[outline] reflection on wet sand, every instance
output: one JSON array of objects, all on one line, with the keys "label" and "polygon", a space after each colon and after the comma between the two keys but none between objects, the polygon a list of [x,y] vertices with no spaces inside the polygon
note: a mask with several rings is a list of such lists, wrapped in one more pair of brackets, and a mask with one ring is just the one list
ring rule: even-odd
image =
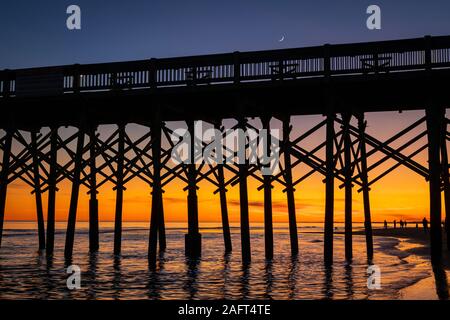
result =
[{"label": "reflection on wet sand", "polygon": [[242,274],[240,278],[241,287],[240,292],[241,296],[243,300],[248,299],[250,291],[249,279],[250,277],[250,263],[246,262],[245,261],[242,265]]},{"label": "reflection on wet sand", "polygon": [[438,264],[440,265],[433,265],[433,272],[436,285],[436,292],[440,300],[448,300],[449,298],[449,288],[448,284],[447,275],[442,265]]},{"label": "reflection on wet sand", "polygon": [[324,283],[323,290],[324,298],[327,299],[332,299],[334,294],[333,289],[333,267],[329,265],[325,265],[324,268]]},{"label": "reflection on wet sand", "polygon": [[264,279],[266,286],[264,297],[266,299],[272,299],[272,291],[274,279],[273,272],[273,264],[272,260],[266,260],[265,262],[265,266]]},{"label": "reflection on wet sand", "polygon": [[[31,232],[15,237],[7,237],[1,253],[0,266],[0,298],[6,299],[31,298],[58,299],[254,299],[394,299],[399,297],[398,291],[403,283],[413,283],[415,275],[420,279],[432,274],[430,265],[419,257],[407,262],[399,258],[397,254],[400,250],[394,248],[398,241],[391,238],[374,238],[377,249],[374,261],[383,271],[383,290],[367,290],[367,262],[363,236],[355,235],[354,258],[351,264],[345,262],[343,251],[343,237],[336,236],[335,261],[333,267],[325,267],[323,263],[323,245],[321,233],[304,233],[300,241],[301,251],[297,257],[292,257],[289,248],[289,228],[278,230],[273,238],[279,248],[271,261],[264,258],[264,238],[257,235],[252,238],[252,263],[242,263],[239,247],[240,238],[239,229],[232,235],[235,251],[224,255],[221,230],[208,232],[204,239],[204,250],[200,259],[186,259],[184,255],[184,238],[179,229],[167,229],[167,249],[159,254],[154,270],[149,269],[147,252],[148,240],[147,227],[139,229],[135,228],[125,229],[123,236],[123,250],[120,256],[113,256],[113,232],[102,233],[99,253],[89,254],[88,237],[78,237],[78,247],[71,262],[64,259],[64,233],[57,233],[54,256],[48,258],[45,254],[37,253],[32,240],[36,236]],[[448,285],[444,270],[434,267],[434,280],[428,292],[437,293],[441,299],[448,299]],[[68,290],[66,283],[68,276],[67,267],[72,264],[79,266],[82,272],[81,290]]]},{"label": "reflection on wet sand", "polygon": [[352,299],[354,297],[353,284],[353,271],[352,264],[350,263],[346,263],[344,269],[345,267],[345,274],[344,281],[346,285],[346,291],[347,297],[348,299]]},{"label": "reflection on wet sand", "polygon": [[121,290],[121,280],[122,276],[121,269],[122,258],[119,256],[114,256],[113,269],[113,278],[112,282],[113,292],[113,299],[118,299],[120,298]]},{"label": "reflection on wet sand", "polygon": [[298,266],[298,255],[293,255],[290,260],[290,264],[288,276],[288,295],[289,299],[294,299],[296,295],[296,287],[297,277],[296,277]]},{"label": "reflection on wet sand", "polygon": [[186,279],[184,287],[188,295],[187,299],[195,299],[198,291],[198,287],[197,282],[199,271],[200,259],[192,258],[186,258]]}]

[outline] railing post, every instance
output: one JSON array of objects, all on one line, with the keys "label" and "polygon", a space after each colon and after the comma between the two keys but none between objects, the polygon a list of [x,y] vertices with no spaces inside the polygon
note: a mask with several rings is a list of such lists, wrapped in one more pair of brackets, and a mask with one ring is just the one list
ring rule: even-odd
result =
[{"label": "railing post", "polygon": [[323,54],[324,74],[325,78],[329,78],[331,75],[331,63],[330,50],[330,46],[329,44],[325,44],[323,47]]},{"label": "railing post", "polygon": [[79,68],[80,66],[79,64],[75,64],[74,66],[73,81],[73,91],[74,93],[78,93],[80,92],[81,78],[80,72]]},{"label": "railing post", "polygon": [[239,84],[240,82],[241,75],[240,72],[240,66],[239,51],[235,51],[233,54],[233,59],[234,67],[233,72],[234,70],[234,84]]},{"label": "railing post", "polygon": [[4,98],[8,98],[10,96],[11,86],[10,71],[9,69],[5,69],[4,71],[6,76],[5,77],[3,88],[3,96]]},{"label": "railing post", "polygon": [[430,70],[432,69],[432,58],[431,41],[432,37],[428,35],[424,37],[425,43],[425,69],[429,71]]},{"label": "railing post", "polygon": [[149,85],[150,89],[155,89],[157,86],[157,59],[153,58],[150,59],[149,70],[149,77],[148,82],[149,80]]}]

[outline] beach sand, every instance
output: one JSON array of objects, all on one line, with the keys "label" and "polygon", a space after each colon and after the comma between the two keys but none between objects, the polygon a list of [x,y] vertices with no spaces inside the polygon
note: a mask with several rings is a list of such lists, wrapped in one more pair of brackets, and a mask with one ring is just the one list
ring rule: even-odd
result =
[{"label": "beach sand", "polygon": [[[446,242],[447,236],[445,232],[443,232],[443,253],[442,266],[434,267],[433,269],[433,273],[430,277],[420,280],[412,285],[405,288],[400,291],[400,295],[401,299],[410,300],[426,300],[449,299],[449,290],[447,278],[450,278],[450,252],[447,248]],[[428,259],[430,254],[429,233],[423,231],[423,229],[417,229],[414,227],[409,228],[403,228],[373,229],[373,235],[376,236],[400,238],[410,243],[420,244],[417,246],[408,246],[404,251],[409,254],[419,256]],[[365,231],[358,231],[353,234],[363,235]]]}]

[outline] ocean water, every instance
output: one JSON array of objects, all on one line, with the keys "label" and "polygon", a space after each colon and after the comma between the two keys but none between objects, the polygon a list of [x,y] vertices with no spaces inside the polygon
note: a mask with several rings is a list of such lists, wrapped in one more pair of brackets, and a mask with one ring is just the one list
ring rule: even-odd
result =
[{"label": "ocean water", "polygon": [[343,235],[335,234],[333,268],[325,268],[323,262],[323,233],[320,225],[299,224],[299,255],[293,259],[290,253],[289,232],[286,224],[274,224],[274,259],[269,262],[264,259],[264,236],[261,224],[253,224],[251,232],[252,262],[247,265],[242,265],[240,253],[240,232],[238,226],[232,226],[233,253],[224,256],[223,241],[220,224],[202,224],[202,257],[197,260],[188,260],[184,254],[184,235],[186,231],[184,224],[167,223],[167,250],[160,254],[156,270],[149,270],[147,261],[148,223],[124,223],[122,246],[122,254],[118,257],[113,255],[113,224],[104,222],[100,226],[100,251],[95,255],[88,254],[88,223],[78,223],[73,258],[70,263],[81,267],[81,289],[69,290],[66,285],[68,264],[63,257],[66,223],[58,223],[55,239],[55,256],[49,261],[44,254],[37,251],[37,238],[36,225],[31,222],[6,222],[2,246],[0,250],[0,299],[227,299],[401,299],[400,290],[430,276],[432,268],[426,259],[406,254],[403,249],[413,245],[405,241],[393,238],[374,237],[375,256],[372,263],[380,267],[381,275],[381,289],[368,289],[367,284],[368,275],[364,236],[354,235],[354,258],[351,264],[345,262]]}]

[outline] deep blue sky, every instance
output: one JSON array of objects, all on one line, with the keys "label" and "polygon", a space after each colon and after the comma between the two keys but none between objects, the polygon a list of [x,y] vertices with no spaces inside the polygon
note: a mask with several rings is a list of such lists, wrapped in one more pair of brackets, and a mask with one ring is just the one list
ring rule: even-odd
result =
[{"label": "deep blue sky", "polygon": [[[330,43],[352,42],[415,37],[450,34],[450,0],[419,1],[415,0],[338,0],[334,1],[270,0],[120,0],[0,0],[0,69],[79,63],[105,62],[223,52],[257,50],[315,45]],[[71,4],[80,5],[82,12],[82,31],[70,31],[66,29],[66,7]],[[382,31],[369,31],[366,27],[366,7],[371,4],[378,4],[382,10]],[[278,40],[284,35],[285,39],[281,44]]]}]

